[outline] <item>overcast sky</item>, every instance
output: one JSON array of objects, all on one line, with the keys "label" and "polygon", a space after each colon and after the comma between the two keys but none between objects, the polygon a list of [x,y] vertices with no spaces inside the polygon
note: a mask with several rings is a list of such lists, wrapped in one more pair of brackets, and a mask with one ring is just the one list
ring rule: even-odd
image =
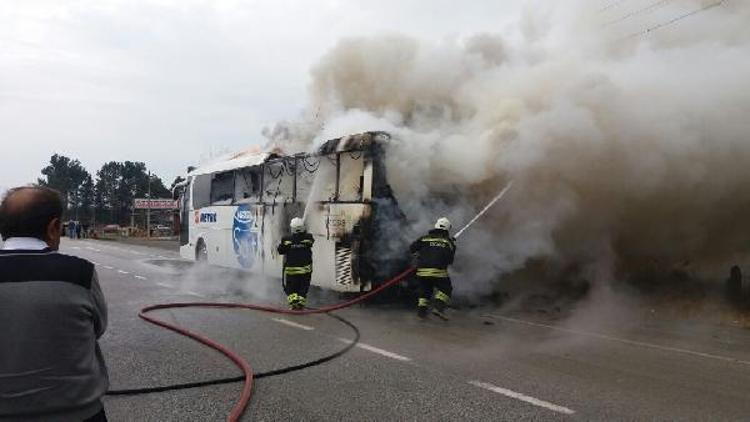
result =
[{"label": "overcast sky", "polygon": [[60,0],[9,0],[0,2],[0,140],[3,148],[0,163],[0,188],[32,182],[54,152],[80,159],[93,174],[107,160],[142,160],[168,183],[188,165],[221,152],[238,150],[264,141],[259,131],[279,120],[295,118],[306,103],[310,67],[342,37],[395,32],[432,40],[464,36],[480,32],[499,32],[518,16],[521,0],[460,2],[451,0],[214,1],[170,0],[148,1]]}]

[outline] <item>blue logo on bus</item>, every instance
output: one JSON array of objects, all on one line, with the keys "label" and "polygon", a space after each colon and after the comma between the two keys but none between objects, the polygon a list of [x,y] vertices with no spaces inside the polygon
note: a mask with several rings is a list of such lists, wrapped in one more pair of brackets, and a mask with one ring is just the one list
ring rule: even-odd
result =
[{"label": "blue logo on bus", "polygon": [[217,222],[217,213],[215,212],[202,212],[199,219],[200,223],[213,223]]},{"label": "blue logo on bus", "polygon": [[258,249],[258,236],[257,229],[254,228],[255,220],[253,213],[248,204],[241,204],[235,212],[232,232],[233,248],[238,261],[243,268],[251,268],[255,260],[255,254]]}]

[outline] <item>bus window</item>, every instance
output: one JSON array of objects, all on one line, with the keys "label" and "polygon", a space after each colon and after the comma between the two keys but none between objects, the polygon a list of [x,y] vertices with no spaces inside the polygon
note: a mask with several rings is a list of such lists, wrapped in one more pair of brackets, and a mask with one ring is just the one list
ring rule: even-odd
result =
[{"label": "bus window", "polygon": [[353,152],[345,152],[340,154],[340,169],[339,192],[338,200],[345,202],[358,202],[362,200],[362,188],[364,168],[364,161],[362,151],[355,151]]},{"label": "bus window", "polygon": [[320,165],[321,157],[300,157],[297,161],[297,186],[296,197],[298,202],[306,202],[311,199],[312,187]]},{"label": "bus window", "polygon": [[243,168],[235,171],[235,177],[234,198],[236,203],[245,203],[258,202],[259,200],[260,188],[260,176],[258,168]]},{"label": "bus window", "polygon": [[210,174],[195,176],[192,186],[193,208],[196,210],[210,205],[211,180],[211,176]]},{"label": "bus window", "polygon": [[330,154],[319,158],[320,162],[313,183],[311,195],[311,200],[318,202],[336,201],[337,193],[337,178],[336,162],[337,162],[336,154]]},{"label": "bus window", "polygon": [[287,202],[291,202],[294,194],[294,175],[293,160],[286,161],[284,160],[279,160],[265,164],[264,187],[264,202],[280,203]]},{"label": "bus window", "polygon": [[218,173],[212,176],[211,186],[210,201],[212,205],[228,205],[232,204],[234,195],[234,173],[231,171],[228,172]]}]

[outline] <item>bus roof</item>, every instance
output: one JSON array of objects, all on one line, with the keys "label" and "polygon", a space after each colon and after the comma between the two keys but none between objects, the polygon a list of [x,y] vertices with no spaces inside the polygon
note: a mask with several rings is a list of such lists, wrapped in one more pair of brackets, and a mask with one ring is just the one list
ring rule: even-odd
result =
[{"label": "bus roof", "polygon": [[240,168],[255,166],[263,163],[269,159],[278,156],[278,154],[263,152],[257,152],[253,151],[236,154],[225,160],[219,161],[202,166],[188,173],[189,176],[195,176],[207,174],[224,172],[234,170]]},{"label": "bus roof", "polygon": [[[256,166],[271,160],[284,157],[278,149],[269,152],[258,149],[253,149],[235,154],[223,160],[204,165],[188,173],[188,176],[195,176],[229,171],[241,168]],[[300,153],[289,157],[304,155],[325,155],[338,152],[344,152],[364,149],[373,143],[380,143],[390,141],[390,136],[387,132],[377,131],[372,131],[344,136],[326,141],[317,149],[317,153]]]}]

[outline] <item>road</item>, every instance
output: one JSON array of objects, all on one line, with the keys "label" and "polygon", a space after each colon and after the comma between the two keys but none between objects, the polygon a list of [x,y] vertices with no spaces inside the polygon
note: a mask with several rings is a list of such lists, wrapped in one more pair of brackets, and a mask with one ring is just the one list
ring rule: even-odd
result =
[{"label": "road", "polygon": [[[658,321],[577,325],[540,316],[488,309],[454,312],[452,321],[417,321],[410,310],[381,306],[358,306],[337,312],[361,330],[361,342],[348,353],[330,362],[296,372],[257,380],[245,420],[363,421],[420,420],[748,420],[750,416],[750,331],[736,328]],[[141,321],[136,312],[145,305],[162,302],[208,300],[282,304],[281,289],[256,277],[216,268],[199,268],[180,261],[177,253],[143,246],[89,240],[64,240],[61,251],[94,261],[110,308],[110,327],[100,341],[108,363],[112,389],[152,386],[240,375],[238,370],[222,355],[177,335]],[[241,353],[259,372],[307,362],[340,350],[354,336],[351,329],[327,315],[282,316],[247,310],[185,309],[158,311],[158,315],[210,337]],[[107,397],[104,402],[111,421],[223,421],[240,393],[240,383],[130,397]],[[337,301],[334,295],[322,295],[321,301]]]}]

